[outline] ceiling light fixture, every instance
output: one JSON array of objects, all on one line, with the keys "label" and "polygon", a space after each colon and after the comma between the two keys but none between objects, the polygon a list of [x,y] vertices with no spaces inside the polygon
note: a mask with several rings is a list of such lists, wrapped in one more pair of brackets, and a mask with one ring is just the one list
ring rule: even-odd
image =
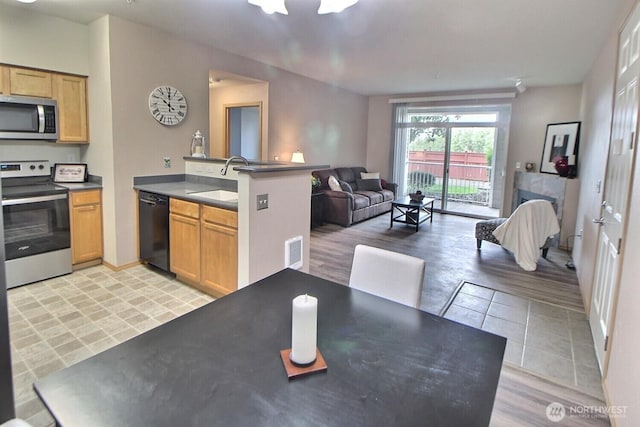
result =
[{"label": "ceiling light fixture", "polygon": [[37,0],[17,0],[18,2],[25,3],[33,3]]},{"label": "ceiling light fixture", "polygon": [[320,14],[336,13],[340,13],[347,8],[352,6],[358,2],[358,0],[321,0],[321,3],[317,13]]},{"label": "ceiling light fixture", "polygon": [[[317,13],[320,14],[339,13],[357,3],[360,0],[322,0]],[[288,12],[285,6],[285,0],[248,0],[248,3],[254,5],[261,7],[264,12],[268,14],[272,14],[276,12],[281,14],[288,15]]]},{"label": "ceiling light fixture", "polygon": [[275,12],[286,15],[288,15],[288,12],[286,8],[283,0],[248,0],[248,3],[261,7],[264,12],[268,14],[272,14]]},{"label": "ceiling light fixture", "polygon": [[517,79],[515,83],[515,87],[518,92],[518,93],[522,94],[523,93],[527,90],[526,86],[524,85],[521,79]]}]

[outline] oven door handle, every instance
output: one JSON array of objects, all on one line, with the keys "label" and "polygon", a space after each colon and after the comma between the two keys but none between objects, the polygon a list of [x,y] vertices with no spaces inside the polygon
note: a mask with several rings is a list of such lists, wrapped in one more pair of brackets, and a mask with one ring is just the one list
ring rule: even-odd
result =
[{"label": "oven door handle", "polygon": [[58,195],[49,195],[45,196],[29,197],[16,199],[12,199],[2,200],[2,206],[7,206],[25,204],[43,202],[58,200],[66,199],[68,198],[67,194],[60,194]]}]

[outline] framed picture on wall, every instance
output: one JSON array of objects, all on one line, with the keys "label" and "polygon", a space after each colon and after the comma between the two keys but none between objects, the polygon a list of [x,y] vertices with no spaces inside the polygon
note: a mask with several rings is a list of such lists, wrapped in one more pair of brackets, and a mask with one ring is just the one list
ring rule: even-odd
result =
[{"label": "framed picture on wall", "polygon": [[579,143],[580,127],[581,122],[569,122],[565,123],[560,123],[548,124],[547,127],[542,159],[540,167],[540,172],[545,173],[558,174],[555,168],[555,162],[559,159],[566,156],[568,159],[568,164],[575,168],[577,165]]}]

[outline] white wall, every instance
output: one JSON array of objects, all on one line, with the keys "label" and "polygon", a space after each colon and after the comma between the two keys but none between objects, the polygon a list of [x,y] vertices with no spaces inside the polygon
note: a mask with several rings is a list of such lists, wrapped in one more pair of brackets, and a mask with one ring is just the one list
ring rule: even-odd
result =
[{"label": "white wall", "polygon": [[392,134],[393,110],[393,106],[388,102],[391,96],[374,96],[369,98],[368,115],[366,162],[365,166],[369,172],[380,172],[380,176],[387,180],[392,180],[393,149],[392,148],[394,137]]},{"label": "white wall", "polygon": [[[88,30],[86,26],[72,23],[61,19],[31,13],[21,8],[0,4],[0,63],[53,70],[68,73],[88,75]],[[1,140],[0,145],[0,160],[48,160],[53,163],[60,162],[79,161],[81,153],[78,146],[57,144],[41,141],[13,141]]]},{"label": "white wall", "polygon": [[[117,266],[126,265],[137,260],[136,231],[136,210],[137,202],[132,188],[134,176],[184,173],[183,156],[189,155],[192,135],[199,128],[203,134],[208,135],[208,51],[201,46],[191,44],[177,39],[164,32],[137,25],[117,17],[109,17],[109,48],[112,128],[113,190],[113,200],[108,201],[114,207],[114,217],[111,225],[115,238],[115,258],[105,258],[108,262]],[[180,90],[187,99],[188,113],[185,119],[177,126],[164,126],[157,122],[148,111],[148,99],[150,92],[159,85],[171,85]],[[164,157],[171,158],[172,168],[164,168]]]},{"label": "white wall", "polygon": [[209,99],[210,129],[209,137],[210,143],[210,157],[224,157],[226,152],[225,129],[226,113],[225,106],[234,104],[251,103],[262,102],[262,127],[261,131],[262,145],[262,151],[261,156],[254,158],[258,160],[273,160],[273,158],[269,159],[269,136],[269,86],[267,82],[262,83],[246,84],[218,87],[214,86],[210,88],[210,95]]},{"label": "white wall", "polygon": [[274,76],[265,69],[259,78],[269,81],[269,158],[273,159],[273,155],[279,155],[283,161],[289,160],[293,151],[299,150],[303,152],[306,162],[316,164],[329,164],[333,166],[361,165],[365,161],[367,138],[366,134],[368,98],[333,86],[280,70]]},{"label": "white wall", "polygon": [[[209,136],[209,99],[208,76],[211,69],[223,70],[268,82],[269,90],[267,124],[269,157],[301,149],[309,163],[361,164],[365,156],[367,107],[368,98],[216,49],[181,39],[162,31],[139,25],[114,17],[104,17],[86,26],[0,4],[0,62],[88,75],[89,122],[91,143],[88,147],[68,146],[45,147],[62,151],[34,150],[54,160],[67,161],[80,159],[88,162],[91,173],[103,176],[104,200],[105,261],[115,266],[122,266],[137,260],[134,192],[132,188],[132,176],[184,173],[183,157],[189,153],[192,134],[198,129]],[[147,108],[148,95],[153,88],[162,84],[174,85],[184,93],[189,105],[188,117],[179,125],[167,128],[154,121]],[[16,159],[25,146],[5,142],[0,144],[1,155]],[[163,157],[171,157],[172,169],[164,169]],[[46,38],[45,44],[35,42]]]},{"label": "white wall", "polygon": [[[545,139],[547,124],[580,121],[580,107],[581,85],[569,85],[567,86],[539,87],[532,87],[522,94],[519,94],[512,104],[511,125],[510,129],[505,186],[505,194],[502,211],[507,215],[511,213],[511,204],[516,163],[520,162],[522,172],[526,162],[535,162],[537,171],[539,171]],[[575,207],[570,207],[564,215],[575,215]],[[578,167],[578,178],[582,176],[582,171]]]},{"label": "white wall", "polygon": [[[617,24],[611,31],[584,82],[583,99],[583,119],[585,125],[581,147],[580,169],[585,171],[581,183],[577,228],[583,227],[583,239],[577,242],[573,253],[585,305],[589,308],[592,290],[598,227],[591,223],[591,219],[599,216],[603,195],[596,191],[596,183],[604,179],[610,132],[617,47],[618,31],[631,8],[636,4],[636,0],[627,0]],[[640,290],[637,285],[640,274],[640,224],[637,219],[640,215],[640,165],[636,148],[636,164],[628,215],[629,225],[623,244],[624,256],[611,343],[608,369],[604,382],[609,405],[626,406],[626,414],[614,420],[617,426],[636,426],[640,417],[640,366],[638,359],[640,348],[637,329],[640,324]]]},{"label": "white wall", "polygon": [[[310,212],[310,203],[302,204],[298,202],[292,205],[292,200],[310,200],[311,190],[309,173],[303,172],[279,172],[252,175],[248,174],[240,174],[238,178],[238,192],[243,200],[239,200],[239,254],[248,254],[239,258],[239,284],[241,288],[285,268],[285,240],[302,236],[303,260],[302,271],[309,272],[310,236],[309,226]],[[257,196],[261,194],[268,194],[269,205],[267,209],[257,210]],[[248,230],[246,234],[241,233]]]},{"label": "white wall", "polygon": [[[364,156],[366,109],[366,98],[325,84],[280,70],[270,69],[263,64],[201,45],[182,40],[162,31],[142,26],[114,17],[109,17],[109,32],[113,126],[114,195],[116,242],[116,259],[106,259],[114,265],[124,265],[137,259],[135,240],[135,202],[131,188],[133,176],[184,172],[183,156],[189,154],[191,136],[197,128],[208,135],[209,107],[208,73],[210,69],[220,69],[269,82],[269,101],[268,146],[270,151],[277,152],[299,148],[310,153],[309,162],[318,163],[315,158],[321,157],[323,162],[328,162],[327,157],[359,164]],[[147,110],[148,93],[157,85],[170,84],[180,89],[189,101],[188,117],[179,126],[165,127],[155,122]],[[163,168],[162,157],[172,157],[174,167],[169,170]],[[320,130],[315,134],[309,132],[310,125]]]},{"label": "white wall", "polygon": [[4,63],[82,75],[88,75],[89,71],[88,44],[88,31],[87,26],[73,23],[59,18],[30,12],[26,9],[0,4],[0,63]]},{"label": "white wall", "polygon": [[109,34],[109,17],[105,16],[93,22],[89,27],[89,39],[90,49],[87,55],[90,63],[90,76],[88,80],[88,102],[90,145],[82,147],[83,159],[88,165],[93,174],[103,177],[103,238],[104,258],[109,264],[114,264],[117,259],[116,238],[116,197],[114,184],[116,171],[114,166],[113,149],[113,126],[111,92],[111,78]]},{"label": "white wall", "polygon": [[579,167],[582,171],[576,227],[582,237],[575,240],[573,255],[585,308],[589,310],[599,227],[591,219],[600,217],[600,206],[603,199],[603,182],[605,174],[613,110],[613,97],[617,42],[617,31],[612,31],[598,58],[594,63],[583,84],[582,103],[582,136],[580,148]]},{"label": "white wall", "polygon": [[[579,120],[581,85],[576,85],[530,88],[523,94],[519,95],[512,103],[511,124],[509,138],[507,165],[505,173],[505,194],[502,206],[503,215],[508,215],[511,211],[511,201],[516,162],[521,162],[521,167],[524,171],[524,164],[529,161],[535,162],[538,168],[541,160],[547,124]],[[369,97],[369,109],[366,166],[369,170],[381,172],[382,176],[391,177],[391,166],[393,137],[392,132],[392,106],[388,101],[399,96],[398,95]],[[422,96],[426,94],[401,95],[407,97]]]}]

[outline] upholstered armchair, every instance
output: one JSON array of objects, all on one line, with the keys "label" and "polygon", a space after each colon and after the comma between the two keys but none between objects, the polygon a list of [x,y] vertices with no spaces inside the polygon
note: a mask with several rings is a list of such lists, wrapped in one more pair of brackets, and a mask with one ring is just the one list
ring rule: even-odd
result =
[{"label": "upholstered armchair", "polygon": [[[481,249],[482,241],[486,241],[500,245],[515,252],[518,260],[521,251],[530,252],[539,247],[542,251],[543,258],[547,257],[548,251],[553,242],[553,235],[559,232],[558,222],[551,203],[544,200],[531,200],[520,205],[509,218],[499,218],[480,221],[475,224],[475,235],[477,242],[477,250]],[[528,267],[528,271],[534,265],[533,258],[523,261]],[[499,232],[497,238],[494,231],[505,224]]]}]

